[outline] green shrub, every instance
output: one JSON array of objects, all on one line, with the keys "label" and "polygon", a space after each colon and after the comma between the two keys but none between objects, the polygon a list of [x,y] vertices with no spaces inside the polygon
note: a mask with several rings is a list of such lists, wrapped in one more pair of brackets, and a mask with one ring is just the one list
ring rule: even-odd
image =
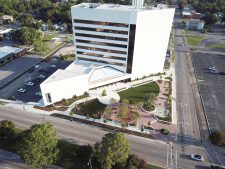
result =
[{"label": "green shrub", "polygon": [[122,103],[129,104],[129,100],[125,98],[121,100]]},{"label": "green shrub", "polygon": [[225,132],[221,131],[216,131],[210,134],[209,138],[213,145],[214,144],[220,146],[224,146],[225,144]]},{"label": "green shrub", "polygon": [[162,134],[167,135],[169,134],[169,130],[164,128],[163,127],[160,131]]},{"label": "green shrub", "polygon": [[106,95],[106,91],[107,90],[103,89],[102,94],[102,96],[106,96],[107,94]]}]

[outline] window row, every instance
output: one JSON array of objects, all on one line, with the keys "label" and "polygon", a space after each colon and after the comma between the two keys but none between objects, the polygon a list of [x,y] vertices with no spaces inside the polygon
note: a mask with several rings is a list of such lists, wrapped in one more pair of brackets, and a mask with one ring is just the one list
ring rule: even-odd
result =
[{"label": "window row", "polygon": [[91,59],[87,58],[83,58],[79,56],[78,59],[85,61],[93,62],[98,63],[110,64],[111,65],[124,66],[125,68],[126,64],[114,62],[105,61],[101,60]]},{"label": "window row", "polygon": [[90,56],[91,57],[92,56],[102,58],[106,58],[119,60],[126,61],[126,58],[117,57],[115,56],[105,55],[93,53],[79,51],[79,48],[77,51],[77,54]]},{"label": "window row", "polygon": [[127,48],[127,45],[115,44],[111,43],[99,42],[94,41],[84,40],[76,39],[76,42],[83,43],[87,43],[88,45],[88,43],[96,45],[108,46],[117,47],[123,48]]},{"label": "window row", "polygon": [[120,23],[108,22],[95,21],[85,20],[78,19],[74,19],[74,23],[78,23],[89,24],[102,25],[109,26],[122,27],[126,27],[126,29],[129,25],[124,23]]},{"label": "window row", "polygon": [[128,31],[113,30],[108,29],[94,28],[86,27],[74,26],[74,29],[77,30],[91,31],[100,32],[108,33],[121,34],[128,35]]},{"label": "window row", "polygon": [[124,54],[128,54],[127,53],[126,51],[121,51],[115,50],[105,49],[93,47],[82,46],[80,45],[76,45],[76,48],[90,50],[98,51],[110,53]]},{"label": "window row", "polygon": [[87,37],[94,38],[106,39],[111,40],[123,41],[127,41],[129,39],[125,38],[113,37],[98,35],[94,35],[81,33],[75,33],[75,36]]}]

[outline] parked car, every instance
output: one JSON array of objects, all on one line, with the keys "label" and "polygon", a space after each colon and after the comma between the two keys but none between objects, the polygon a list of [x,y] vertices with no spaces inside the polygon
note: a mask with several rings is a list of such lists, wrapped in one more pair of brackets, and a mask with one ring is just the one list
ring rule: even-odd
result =
[{"label": "parked car", "polygon": [[25,85],[32,86],[34,86],[34,83],[30,81],[29,81],[25,83]]},{"label": "parked car", "polygon": [[32,80],[35,82],[39,82],[42,81],[38,78]]},{"label": "parked car", "polygon": [[38,68],[40,67],[40,64],[37,64],[33,67]]},{"label": "parked car", "polygon": [[48,67],[52,68],[56,68],[58,66],[54,65],[51,65]]},{"label": "parked car", "polygon": [[18,88],[17,91],[17,92],[24,93],[26,92],[26,90],[22,88]]},{"label": "parked car", "polygon": [[40,96],[42,96],[42,93],[40,92],[36,92],[35,95]]},{"label": "parked car", "polygon": [[198,161],[204,161],[204,160],[203,156],[195,154],[191,154],[191,159]]},{"label": "parked car", "polygon": [[41,74],[37,76],[39,77],[38,78],[44,79],[45,77],[45,76]]},{"label": "parked car", "polygon": [[28,72],[31,73],[36,69],[32,68],[31,69],[30,68]]}]

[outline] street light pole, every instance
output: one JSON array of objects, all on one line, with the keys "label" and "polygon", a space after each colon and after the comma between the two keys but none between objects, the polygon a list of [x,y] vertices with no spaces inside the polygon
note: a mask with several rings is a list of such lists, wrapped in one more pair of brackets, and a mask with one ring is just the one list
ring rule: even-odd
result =
[{"label": "street light pole", "polygon": [[90,164],[90,169],[92,169],[92,165],[91,156],[90,159],[88,163],[89,166]]}]

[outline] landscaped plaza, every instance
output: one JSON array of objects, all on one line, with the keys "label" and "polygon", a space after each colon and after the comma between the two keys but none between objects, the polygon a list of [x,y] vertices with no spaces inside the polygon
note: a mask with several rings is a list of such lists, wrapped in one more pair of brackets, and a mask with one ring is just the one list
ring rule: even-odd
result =
[{"label": "landscaped plaza", "polygon": [[[118,92],[119,98],[120,96],[120,101],[118,101],[111,96],[111,92],[104,89],[102,91],[96,98],[88,101],[83,102],[74,106],[74,107],[70,113],[73,116],[79,115],[79,117],[84,116],[88,120],[93,120],[97,122],[102,123],[113,126],[126,128],[132,130],[152,134],[157,138],[164,137],[174,136],[176,128],[171,122],[171,96],[171,82],[172,78],[170,77],[163,80],[161,79],[155,82],[149,82],[132,87]],[[106,104],[101,103],[103,99],[101,98],[108,98],[112,101]],[[162,129],[168,131],[165,135],[162,135],[161,131]]]}]

